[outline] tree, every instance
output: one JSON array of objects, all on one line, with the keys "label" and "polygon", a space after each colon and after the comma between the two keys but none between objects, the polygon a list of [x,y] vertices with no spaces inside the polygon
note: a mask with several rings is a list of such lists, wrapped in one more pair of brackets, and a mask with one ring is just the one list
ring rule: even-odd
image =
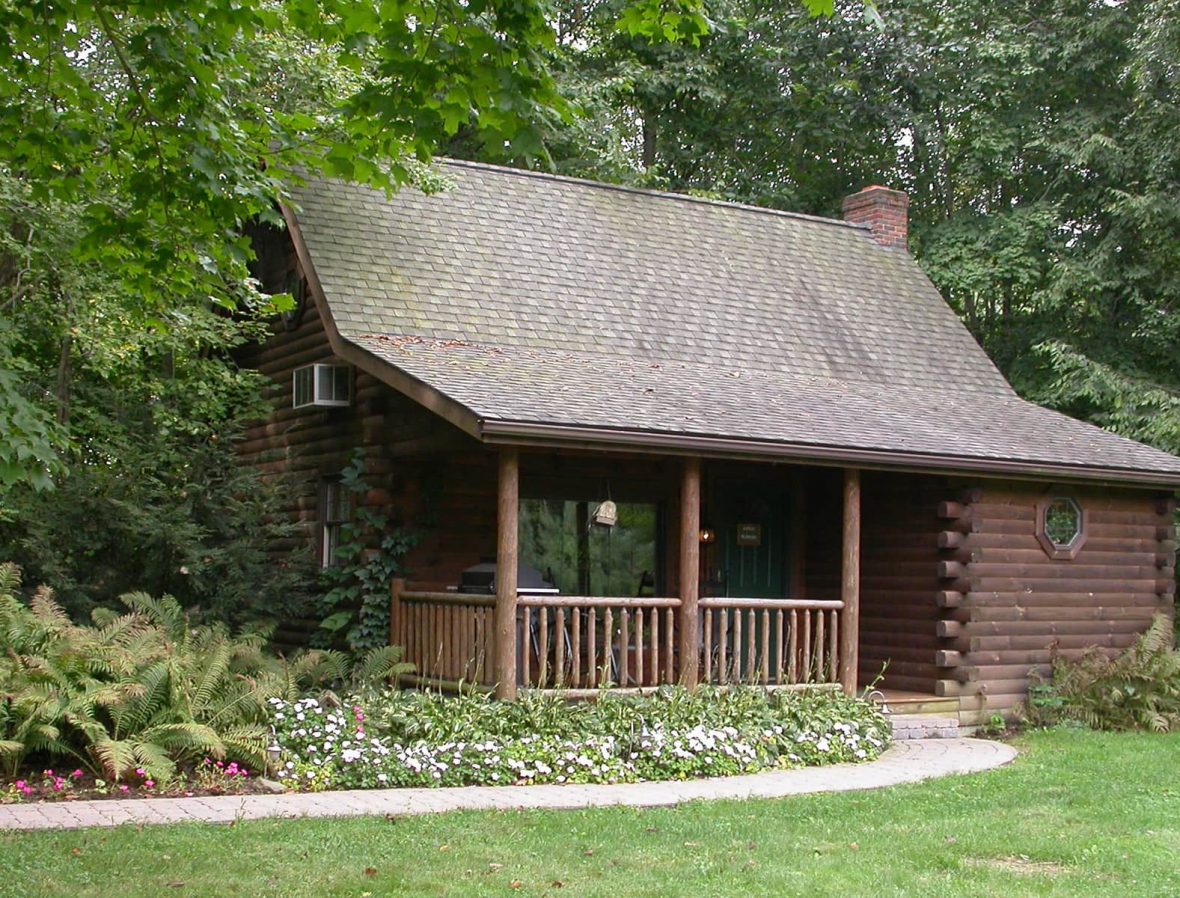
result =
[{"label": "tree", "polygon": [[[52,447],[70,439],[63,407],[27,378],[27,324],[40,300],[65,310],[66,326],[55,336],[63,357],[69,353],[71,313],[86,303],[72,277],[94,271],[106,279],[126,327],[161,326],[174,310],[210,305],[256,311],[267,304],[250,286],[243,224],[256,218],[277,220],[276,205],[305,172],[319,172],[393,189],[411,179],[439,140],[466,124],[478,135],[486,152],[540,153],[536,123],[543,109],[561,108],[542,57],[550,34],[540,0],[411,1],[392,4],[346,0],[246,0],[233,4],[210,1],[63,0],[56,2],[0,5],[0,128],[8,137],[0,148],[0,171],[8,213],[0,250],[0,417],[12,439],[0,451],[0,484],[22,480],[44,487],[53,461]],[[303,54],[319,59],[331,76],[309,86]],[[67,209],[76,228],[47,233],[44,221]],[[299,105],[288,102],[293,70],[303,73]]]}]

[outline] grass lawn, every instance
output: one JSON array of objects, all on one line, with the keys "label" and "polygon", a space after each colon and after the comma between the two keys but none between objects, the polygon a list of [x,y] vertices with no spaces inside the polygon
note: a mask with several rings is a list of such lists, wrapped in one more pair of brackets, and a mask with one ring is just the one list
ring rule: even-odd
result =
[{"label": "grass lawn", "polygon": [[1053,732],[1030,734],[1019,743],[1024,755],[1012,766],[989,773],[873,792],[745,802],[698,803],[673,809],[560,812],[482,812],[397,820],[245,822],[234,826],[179,826],[0,835],[0,896],[333,896],[610,896],[793,896],[1012,896],[1180,896],[1180,734],[1161,736]]}]

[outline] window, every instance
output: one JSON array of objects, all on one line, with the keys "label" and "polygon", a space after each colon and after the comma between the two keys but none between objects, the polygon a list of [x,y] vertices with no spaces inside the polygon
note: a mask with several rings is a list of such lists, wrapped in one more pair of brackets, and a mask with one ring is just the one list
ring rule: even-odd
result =
[{"label": "window", "polygon": [[352,397],[352,374],[350,366],[322,364],[313,364],[296,369],[293,374],[293,407],[298,408],[310,406],[327,407],[341,407],[350,405]]},{"label": "window", "polygon": [[654,594],[658,575],[659,509],[655,504],[614,502],[615,523],[610,527],[603,524],[611,518],[602,507],[606,501],[570,501],[559,499],[522,499],[520,506],[520,545],[522,561],[536,569],[564,594],[625,597]]},{"label": "window", "polygon": [[321,481],[320,494],[320,514],[321,524],[319,546],[319,554],[320,566],[324,568],[336,565],[339,561],[337,554],[340,545],[343,526],[351,521],[351,495],[338,478],[332,478]]},{"label": "window", "polygon": [[1072,498],[1059,496],[1043,499],[1038,503],[1036,514],[1036,536],[1044,551],[1055,560],[1067,560],[1075,558],[1086,541],[1086,511]]}]

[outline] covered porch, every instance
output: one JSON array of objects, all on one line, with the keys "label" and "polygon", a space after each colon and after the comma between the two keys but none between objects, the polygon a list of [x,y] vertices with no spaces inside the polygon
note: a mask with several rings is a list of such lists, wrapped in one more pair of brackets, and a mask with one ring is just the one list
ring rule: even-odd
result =
[{"label": "covered porch", "polygon": [[[403,646],[416,672],[405,681],[434,689],[483,688],[509,700],[522,690],[558,690],[570,697],[590,696],[604,686],[637,691],[669,684],[750,684],[773,688],[838,688],[850,693],[874,681],[881,666],[873,649],[865,667],[861,662],[862,558],[862,472],[855,468],[825,468],[694,457],[523,450],[507,445],[473,458],[450,459],[464,471],[465,485],[455,500],[450,533],[440,519],[437,539],[412,566],[411,579],[396,581],[392,591],[390,641]],[[607,502],[614,514],[647,517],[649,551],[621,580],[596,561],[589,533],[619,533],[592,520]],[[536,528],[560,522],[563,503],[571,528],[568,571],[544,569],[549,556],[530,543]],[[483,594],[459,591],[463,568],[495,557],[494,588]],[[915,627],[902,617],[887,626],[899,634]],[[543,503],[557,512],[538,522],[536,508]],[[933,694],[934,650],[930,650],[931,678],[925,692]],[[918,681],[901,677],[897,687],[913,689]],[[452,506],[440,496],[445,520]],[[537,572],[549,588],[535,589]],[[936,615],[931,582],[929,615]]]}]

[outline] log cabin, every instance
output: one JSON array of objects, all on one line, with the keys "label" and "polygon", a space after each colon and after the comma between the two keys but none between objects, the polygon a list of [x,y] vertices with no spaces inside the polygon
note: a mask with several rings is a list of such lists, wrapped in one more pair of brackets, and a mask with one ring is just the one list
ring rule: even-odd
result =
[{"label": "log cabin", "polygon": [[1014,710],[1026,696],[1031,671],[1046,672],[1055,652],[1125,648],[1158,612],[1171,614],[1175,590],[1175,515],[1180,459],[1020,399],[908,254],[906,194],[874,186],[848,198],[839,221],[445,159],[436,165],[447,189],[428,195],[409,187],[391,197],[356,185],[313,180],[284,211],[287,228],[256,233],[257,274],[267,291],[291,291],[298,303],[243,360],[270,378],[274,412],[241,442],[241,459],[284,482],[288,511],[306,537],[280,547],[329,564],[345,509],[337,478],[355,450],[363,450],[369,488],[360,501],[387,511],[420,535],[391,594],[390,636],[415,666],[414,682],[452,688],[466,682],[508,699],[525,689],[559,689],[576,698],[604,686],[638,690],[668,683],[755,683],[777,688],[829,683],[851,692],[873,686],[921,710],[955,714],[968,726]]}]

